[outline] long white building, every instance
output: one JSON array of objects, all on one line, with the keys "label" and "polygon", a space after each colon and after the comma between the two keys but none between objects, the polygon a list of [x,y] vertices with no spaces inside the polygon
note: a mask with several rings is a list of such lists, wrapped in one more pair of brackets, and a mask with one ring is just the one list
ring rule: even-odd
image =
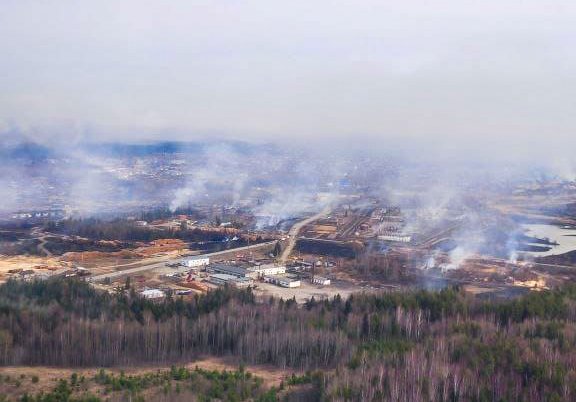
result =
[{"label": "long white building", "polygon": [[274,284],[278,286],[289,288],[293,288],[302,286],[300,280],[293,278],[285,276],[279,276],[271,275],[269,276],[265,276],[264,279],[265,282]]},{"label": "long white building", "polygon": [[256,276],[261,277],[265,276],[285,274],[286,272],[286,266],[280,266],[273,264],[266,264],[264,265],[256,266],[248,268],[248,272],[249,271],[256,274]]},{"label": "long white building", "polygon": [[200,256],[196,257],[193,257],[187,258],[182,261],[182,265],[189,268],[196,268],[204,266],[209,265],[210,261],[209,257],[205,257]]},{"label": "long white building", "polygon": [[147,299],[158,299],[163,298],[165,297],[165,293],[158,289],[146,289],[142,291],[141,290],[140,295],[143,297]]},{"label": "long white building", "polygon": [[395,242],[408,243],[412,240],[411,236],[407,235],[381,235],[377,237],[379,240]]}]

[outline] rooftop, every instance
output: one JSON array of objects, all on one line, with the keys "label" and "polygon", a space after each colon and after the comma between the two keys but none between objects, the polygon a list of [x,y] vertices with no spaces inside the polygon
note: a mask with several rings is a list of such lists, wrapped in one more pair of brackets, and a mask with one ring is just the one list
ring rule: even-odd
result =
[{"label": "rooftop", "polygon": [[231,265],[217,264],[212,264],[209,269],[215,271],[228,272],[238,276],[244,276],[246,275],[248,271],[244,268],[236,266]]}]

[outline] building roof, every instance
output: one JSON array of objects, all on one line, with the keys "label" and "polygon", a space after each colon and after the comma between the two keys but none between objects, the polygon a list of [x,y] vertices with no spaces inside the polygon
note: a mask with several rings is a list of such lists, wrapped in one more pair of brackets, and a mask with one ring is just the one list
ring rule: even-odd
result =
[{"label": "building roof", "polygon": [[166,295],[161,290],[157,289],[148,289],[141,292],[140,293],[142,296],[147,297],[163,297]]},{"label": "building roof", "polygon": [[276,281],[289,282],[298,282],[299,280],[299,279],[287,276],[272,275],[268,275],[265,277],[270,278]]},{"label": "building roof", "polygon": [[252,281],[248,278],[238,277],[233,275],[225,274],[214,274],[210,275],[210,278],[217,279],[222,281],[237,282],[250,282]]},{"label": "building roof", "polygon": [[238,276],[244,276],[249,272],[244,268],[230,265],[218,264],[214,264],[210,266],[210,270],[222,272],[227,273]]},{"label": "building roof", "polygon": [[229,281],[236,280],[237,278],[237,277],[233,275],[223,274],[213,274],[209,276],[211,277],[209,278],[213,278],[225,281]]},{"label": "building roof", "polygon": [[287,268],[283,265],[269,264],[264,264],[262,265],[256,265],[252,267],[248,268],[248,271],[262,271],[268,269],[285,269]]}]

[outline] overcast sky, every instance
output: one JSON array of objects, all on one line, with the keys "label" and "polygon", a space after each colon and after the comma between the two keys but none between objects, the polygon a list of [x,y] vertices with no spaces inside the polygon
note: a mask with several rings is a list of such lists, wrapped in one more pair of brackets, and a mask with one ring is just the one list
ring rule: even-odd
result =
[{"label": "overcast sky", "polygon": [[120,131],[129,140],[169,137],[180,139],[192,134],[216,134],[249,139],[335,138],[348,140],[404,138],[492,144],[504,141],[509,145],[522,140],[537,144],[552,138],[576,145],[576,6],[575,1],[541,0],[393,0],[296,0],[284,1],[262,0],[0,0],[0,126],[39,127],[70,126],[88,129],[114,140]]}]

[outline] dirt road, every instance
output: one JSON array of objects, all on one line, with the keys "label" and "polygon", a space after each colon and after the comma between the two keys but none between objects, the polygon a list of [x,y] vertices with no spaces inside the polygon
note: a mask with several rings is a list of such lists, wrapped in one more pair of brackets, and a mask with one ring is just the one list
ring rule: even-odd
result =
[{"label": "dirt road", "polygon": [[[179,257],[174,259],[142,265],[137,267],[100,275],[93,276],[89,278],[89,282],[100,282],[105,280],[108,278],[111,280],[119,278],[128,275],[134,274],[166,267],[166,264],[178,262],[183,258]],[[271,246],[276,244],[276,240],[268,242],[261,243],[248,246],[240,247],[202,255],[197,255],[194,257],[209,257],[209,258],[231,253],[235,253],[248,250]]]},{"label": "dirt road", "polygon": [[32,229],[31,234],[35,237],[32,237],[40,242],[37,246],[38,251],[39,251],[43,254],[48,257],[52,257],[53,255],[46,247],[47,242],[46,238],[50,235],[49,234],[42,232],[41,228],[37,227]]},{"label": "dirt road", "polygon": [[302,228],[311,223],[330,213],[332,207],[328,206],[318,213],[293,225],[289,232],[289,239],[288,243],[286,247],[283,251],[279,259],[280,264],[285,264],[287,260],[292,252],[294,248],[299,234]]}]

